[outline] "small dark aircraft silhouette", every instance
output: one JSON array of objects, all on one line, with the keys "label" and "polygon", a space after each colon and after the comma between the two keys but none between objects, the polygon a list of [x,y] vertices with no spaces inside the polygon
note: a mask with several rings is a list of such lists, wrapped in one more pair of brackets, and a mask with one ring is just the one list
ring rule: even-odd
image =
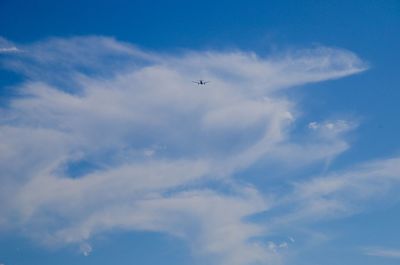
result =
[{"label": "small dark aircraft silhouette", "polygon": [[192,81],[192,82],[197,84],[200,85],[204,85],[210,82],[211,81],[206,81],[199,79],[201,80],[196,81]]}]

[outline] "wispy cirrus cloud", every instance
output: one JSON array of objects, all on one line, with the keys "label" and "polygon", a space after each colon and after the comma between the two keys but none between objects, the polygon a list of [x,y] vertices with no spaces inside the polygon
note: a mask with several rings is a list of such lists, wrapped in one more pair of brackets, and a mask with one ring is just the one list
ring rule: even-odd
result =
[{"label": "wispy cirrus cloud", "polygon": [[0,54],[11,53],[19,52],[20,50],[11,42],[1,37],[0,38]]},{"label": "wispy cirrus cloud", "polygon": [[400,259],[400,249],[393,249],[381,247],[368,247],[363,249],[364,254],[369,256],[373,256],[385,258],[389,258]]},{"label": "wispy cirrus cloud", "polygon": [[19,51],[19,49],[15,47],[4,47],[0,48],[0,53],[4,53],[17,52]]},{"label": "wispy cirrus cloud", "polygon": [[395,157],[360,163],[341,171],[331,172],[322,176],[309,177],[309,179],[292,183],[294,189],[285,196],[281,198],[281,206],[290,205],[291,209],[286,215],[279,216],[276,225],[291,224],[297,224],[303,222],[315,222],[321,220],[342,217],[358,213],[366,208],[369,202],[379,200],[383,201],[388,200],[392,201],[396,197],[395,193],[400,184],[400,157]]},{"label": "wispy cirrus cloud", "polygon": [[[271,219],[299,219],[299,209],[312,209],[320,214],[317,205],[324,196],[334,197],[329,204],[342,203],[334,195],[346,190],[346,185],[339,184],[350,179],[364,187],[357,176],[361,174],[372,181],[373,173],[384,174],[377,169],[369,174],[358,171],[349,177],[331,177],[323,180],[318,178],[298,185],[289,193],[273,195],[264,192],[261,188],[235,179],[235,173],[249,168],[260,159],[276,161],[285,166],[294,163],[305,166],[332,158],[349,148],[344,134],[355,127],[352,121],[323,121],[310,124],[310,131],[301,136],[301,141],[294,139],[291,129],[300,115],[295,102],[284,97],[284,91],[303,84],[339,78],[364,71],[368,66],[350,51],[322,47],[263,59],[254,53],[209,51],[178,54],[160,54],[143,51],[129,44],[103,37],[78,37],[68,39],[51,39],[22,46],[24,53],[7,54],[2,59],[3,65],[28,77],[27,81],[17,86],[19,96],[9,99],[7,106],[1,108],[0,129],[0,165],[1,169],[0,190],[0,226],[5,227],[25,227],[26,234],[45,244],[82,244],[99,234],[116,229],[154,231],[163,232],[185,239],[198,254],[212,257],[212,263],[235,265],[273,263],[279,263],[282,258],[279,253],[289,245],[262,240],[274,226],[273,222],[259,223],[249,221],[249,217],[274,208],[285,207],[288,201],[297,201],[290,213],[277,216]],[[212,85],[196,87],[190,81],[206,77],[212,81]],[[218,182],[220,187],[216,188],[209,182]],[[329,203],[324,203],[319,209],[325,209]],[[86,170],[81,170],[84,164],[89,165]]]}]

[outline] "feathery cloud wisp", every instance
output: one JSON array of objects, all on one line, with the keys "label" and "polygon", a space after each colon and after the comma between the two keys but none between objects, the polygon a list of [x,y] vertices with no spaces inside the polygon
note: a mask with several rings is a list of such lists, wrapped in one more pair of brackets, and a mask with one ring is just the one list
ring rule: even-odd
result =
[{"label": "feathery cloud wisp", "polygon": [[21,51],[11,42],[1,37],[0,38],[0,54],[3,53],[13,53]]},{"label": "feathery cloud wisp", "polygon": [[15,47],[3,47],[1,48],[0,49],[0,53],[4,53],[17,52],[20,50]]},{"label": "feathery cloud wisp", "polygon": [[400,259],[400,249],[391,249],[379,247],[369,247],[364,249],[364,254],[370,256],[374,256],[386,258],[391,258]]}]

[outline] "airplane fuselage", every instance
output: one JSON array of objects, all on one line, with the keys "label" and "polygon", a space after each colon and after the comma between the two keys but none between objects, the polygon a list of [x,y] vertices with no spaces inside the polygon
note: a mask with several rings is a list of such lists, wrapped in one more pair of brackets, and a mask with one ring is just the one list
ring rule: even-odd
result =
[{"label": "airplane fuselage", "polygon": [[195,81],[192,82],[199,84],[197,85],[204,85],[208,83],[209,83],[209,81],[205,81],[200,79],[201,80]]}]

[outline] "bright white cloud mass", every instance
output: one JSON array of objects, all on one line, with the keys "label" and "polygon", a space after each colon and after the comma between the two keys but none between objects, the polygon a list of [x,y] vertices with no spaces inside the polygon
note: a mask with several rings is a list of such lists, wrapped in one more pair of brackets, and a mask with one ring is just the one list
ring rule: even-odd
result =
[{"label": "bright white cloud mass", "polygon": [[[260,161],[270,161],[282,167],[309,165],[330,160],[350,147],[345,138],[347,132],[357,127],[356,121],[343,119],[310,122],[301,137],[293,137],[293,128],[301,114],[295,101],[285,96],[285,92],[304,84],[339,78],[358,73],[366,69],[366,64],[354,54],[344,50],[321,47],[263,58],[249,52],[190,51],[179,54],[165,54],[148,52],[110,38],[96,37],[78,37],[66,39],[51,39],[27,45],[8,45],[24,52],[2,54],[0,59],[3,66],[26,76],[26,80],[14,88],[18,93],[2,106],[0,118],[0,229],[10,230],[15,229],[41,243],[60,246],[76,244],[86,256],[93,250],[89,243],[96,235],[115,230],[153,231],[166,233],[182,239],[192,247],[194,254],[210,258],[211,263],[235,265],[280,263],[295,240],[285,234],[286,242],[273,242],[267,238],[286,226],[349,214],[358,210],[357,206],[399,182],[400,163],[397,158],[366,163],[344,171],[298,180],[293,175],[293,184],[283,193],[273,193],[234,176]],[[259,221],[250,220],[253,215],[271,212],[276,213]],[[201,78],[212,81],[207,86],[198,86],[190,81]]]}]

